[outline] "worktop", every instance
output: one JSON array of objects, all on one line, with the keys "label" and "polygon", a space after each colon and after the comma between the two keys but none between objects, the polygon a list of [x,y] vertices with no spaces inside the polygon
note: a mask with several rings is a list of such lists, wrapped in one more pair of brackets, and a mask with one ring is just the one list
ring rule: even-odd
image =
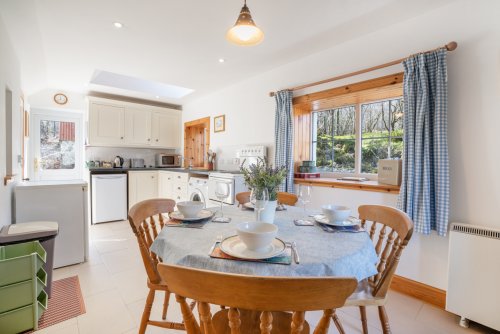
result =
[{"label": "worktop", "polygon": [[95,167],[93,168],[89,168],[89,172],[92,174],[119,173],[127,173],[133,171],[160,171],[179,172],[193,174],[204,175],[208,176],[210,172],[217,172],[215,171],[211,171],[200,169],[173,168],[148,167],[140,168],[103,168]]}]

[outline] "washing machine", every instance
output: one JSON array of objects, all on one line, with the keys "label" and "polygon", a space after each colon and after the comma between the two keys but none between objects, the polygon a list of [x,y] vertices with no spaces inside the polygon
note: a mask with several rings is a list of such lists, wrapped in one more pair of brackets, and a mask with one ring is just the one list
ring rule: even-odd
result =
[{"label": "washing machine", "polygon": [[189,196],[191,201],[200,201],[204,203],[206,208],[212,206],[209,202],[208,195],[208,178],[190,177],[188,184],[188,190]]}]

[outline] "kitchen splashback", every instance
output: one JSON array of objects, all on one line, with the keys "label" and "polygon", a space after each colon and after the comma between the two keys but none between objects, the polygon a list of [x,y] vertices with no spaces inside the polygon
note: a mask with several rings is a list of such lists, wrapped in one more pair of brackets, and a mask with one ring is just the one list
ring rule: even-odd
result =
[{"label": "kitchen splashback", "polygon": [[136,158],[143,159],[146,166],[155,166],[155,154],[160,153],[172,153],[170,154],[179,153],[172,149],[155,149],[133,148],[125,148],[103,147],[87,147],[85,150],[85,161],[113,161],[116,156],[118,155],[126,159]]}]

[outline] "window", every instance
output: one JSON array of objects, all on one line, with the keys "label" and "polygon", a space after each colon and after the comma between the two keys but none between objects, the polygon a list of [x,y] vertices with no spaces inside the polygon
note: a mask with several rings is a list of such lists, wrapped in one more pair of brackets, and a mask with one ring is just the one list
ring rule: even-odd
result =
[{"label": "window", "polygon": [[355,106],[346,106],[340,108],[313,113],[313,131],[312,146],[317,166],[326,171],[332,170],[336,171],[353,173],[355,170],[355,141],[356,137],[355,130]]},{"label": "window", "polygon": [[362,144],[361,169],[361,173],[377,173],[377,164],[379,159],[398,158],[402,158],[403,142],[403,100],[401,98],[368,103],[366,104],[361,104],[362,134],[361,142]]},{"label": "window", "polygon": [[377,101],[344,106],[338,108],[313,112],[311,125],[312,125],[311,133],[312,137],[311,155],[320,170],[325,171],[344,173],[367,174],[377,173],[378,159],[395,158],[401,158],[403,146],[403,99],[399,97]]},{"label": "window", "polygon": [[47,170],[50,169],[75,169],[75,122],[66,122],[51,120],[40,120],[40,168]]},{"label": "window", "polygon": [[36,180],[57,180],[78,179],[82,179],[82,156],[83,152],[82,135],[82,115],[77,113],[60,111],[54,112],[47,110],[32,110],[33,117],[31,119],[33,132],[32,141],[33,146],[30,150],[32,164],[31,169],[33,173],[31,177]]}]

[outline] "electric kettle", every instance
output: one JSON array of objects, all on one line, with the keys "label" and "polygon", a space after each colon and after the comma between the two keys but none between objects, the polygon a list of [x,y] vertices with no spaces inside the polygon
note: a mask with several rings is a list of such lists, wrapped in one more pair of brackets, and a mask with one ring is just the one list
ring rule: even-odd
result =
[{"label": "electric kettle", "polygon": [[116,156],[114,160],[114,162],[115,168],[119,168],[123,167],[123,165],[124,159],[122,157],[118,156]]}]

